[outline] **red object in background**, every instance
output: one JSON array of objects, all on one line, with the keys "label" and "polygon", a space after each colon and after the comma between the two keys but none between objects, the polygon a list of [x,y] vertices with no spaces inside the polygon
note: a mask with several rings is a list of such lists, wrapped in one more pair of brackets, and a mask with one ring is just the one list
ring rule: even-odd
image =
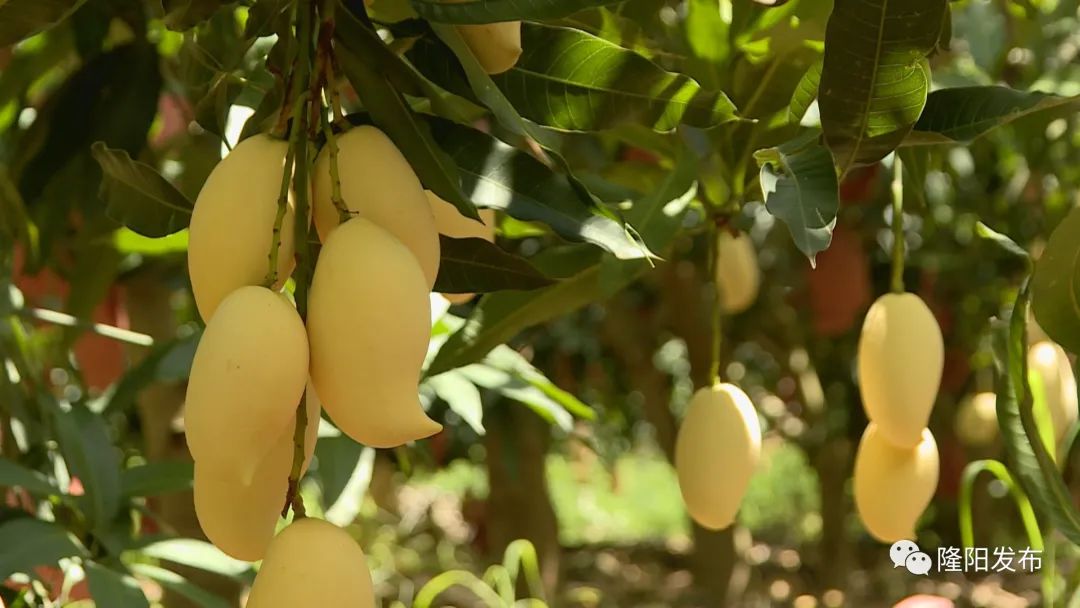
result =
[{"label": "red object in background", "polygon": [[895,604],[893,608],[955,608],[955,604],[949,599],[937,596],[920,594],[910,596]]},{"label": "red object in background", "polygon": [[659,157],[655,154],[647,150],[640,148],[631,146],[623,147],[620,160],[628,162],[636,162],[649,165],[659,165]]},{"label": "red object in background", "polygon": [[945,498],[951,501],[957,499],[963,471],[969,460],[968,456],[960,443],[950,438],[948,441],[938,441],[940,468],[937,496]]},{"label": "red object in background", "polygon": [[849,205],[862,203],[872,199],[876,193],[880,174],[881,164],[876,162],[875,164],[852,169],[839,186],[839,196],[841,204]]},{"label": "red object in background", "polygon": [[187,134],[190,123],[194,120],[191,106],[187,99],[180,95],[167,93],[160,96],[158,103],[158,113],[161,118],[161,128],[155,136],[151,146],[156,149],[164,146],[174,137]]},{"label": "red object in background", "polygon": [[[73,347],[75,358],[89,390],[102,391],[122,375],[125,364],[124,346],[119,342],[85,331],[76,341]],[[15,250],[15,285],[22,293],[28,306],[55,310],[61,308],[68,297],[70,289],[66,281],[50,270],[45,269],[35,275],[22,274],[23,256],[20,249]],[[94,322],[127,329],[128,321],[120,287],[113,284],[102,302],[95,309],[92,317]]]},{"label": "red object in background", "polygon": [[834,337],[845,333],[860,321],[864,312],[869,305],[871,296],[871,283],[869,263],[858,234],[840,224],[834,232],[832,243],[829,248],[817,256],[817,267],[809,270],[807,279],[814,331],[818,334],[825,337]]}]

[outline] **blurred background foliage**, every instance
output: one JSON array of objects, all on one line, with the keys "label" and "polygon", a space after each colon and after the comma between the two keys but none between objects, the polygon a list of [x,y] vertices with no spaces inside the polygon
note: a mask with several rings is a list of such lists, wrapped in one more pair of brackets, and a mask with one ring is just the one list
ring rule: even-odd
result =
[{"label": "blurred background foliage", "polygon": [[[500,209],[497,244],[559,282],[539,290],[498,292],[450,309],[436,321],[422,397],[446,432],[407,448],[378,452],[353,444],[324,420],[317,456],[303,489],[310,512],[351,528],[368,553],[381,600],[413,605],[422,586],[446,570],[482,573],[521,538],[535,545],[543,589],[517,588],[558,606],[889,606],[914,593],[934,594],[964,606],[1019,606],[1075,598],[1080,565],[1076,548],[1046,527],[1050,583],[1025,574],[943,575],[918,580],[892,567],[885,547],[869,538],[854,515],[849,481],[855,447],[865,425],[852,366],[863,312],[889,285],[893,157],[903,159],[905,283],[934,309],[946,337],[946,369],[931,425],[941,451],[941,482],[917,539],[924,546],[960,546],[958,491],[968,461],[1004,457],[1001,439],[970,446],[955,418],[965,396],[995,387],[988,321],[1010,308],[1028,268],[978,231],[980,221],[1037,257],[1052,230],[1080,201],[1080,4],[1075,0],[964,0],[948,3],[950,18],[931,58],[932,89],[1001,85],[1056,95],[1018,112],[1013,106],[967,126],[985,135],[967,145],[904,146],[895,156],[846,171],[830,197],[766,200],[754,154],[814,132],[829,112],[799,93],[821,61],[832,1],[631,0],[560,12],[526,28],[526,61],[549,67],[547,80],[512,71],[484,90],[424,21],[400,1],[375,0],[368,23],[358,2],[342,2],[338,46],[345,78],[339,83],[351,120],[385,125],[395,107],[357,84],[365,64],[379,67],[396,96],[453,160],[472,203]],[[186,280],[186,208],[221,155],[242,137],[266,129],[282,102],[284,1],[0,0],[0,450],[0,580],[4,606],[234,606],[253,571],[198,540],[181,414],[185,382],[201,329]],[[708,381],[712,305],[707,236],[710,221],[751,235],[764,279],[754,306],[722,321],[721,374],[747,390],[765,422],[765,454],[734,528],[716,534],[690,525],[670,462],[677,423],[693,390]],[[980,546],[1026,546],[1028,539],[1002,482],[979,478],[974,493],[975,536]],[[637,83],[691,77],[710,101],[680,116],[671,98],[634,103]],[[544,56],[581,33],[586,50],[615,53],[608,70],[573,69]],[[486,605],[474,593],[458,586],[438,598],[443,605]],[[792,223],[792,211],[823,213],[825,227]],[[1075,458],[1065,458],[1064,477],[1076,497]],[[929,138],[934,115],[926,114],[914,130]],[[492,168],[509,154],[517,159],[501,174]],[[401,55],[371,51],[380,38]],[[409,155],[427,185],[431,168]],[[641,243],[663,259],[641,260]],[[610,230],[621,216],[634,231]],[[826,60],[824,78],[840,78]]]}]

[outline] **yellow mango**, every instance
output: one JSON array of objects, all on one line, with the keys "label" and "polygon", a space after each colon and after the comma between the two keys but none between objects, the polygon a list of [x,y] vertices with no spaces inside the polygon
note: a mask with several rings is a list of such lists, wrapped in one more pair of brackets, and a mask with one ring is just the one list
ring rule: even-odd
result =
[{"label": "yellow mango", "polygon": [[858,347],[858,379],[863,405],[869,419],[877,424],[883,436],[899,447],[914,447],[922,441],[922,430],[926,427],[939,388],[944,362],[943,338],[937,321],[922,299],[911,293],[890,294],[879,297],[870,308],[864,320]]},{"label": "yellow mango", "polygon": [[[482,223],[463,216],[454,205],[442,199],[431,191],[425,191],[434,215],[436,227],[440,234],[454,238],[478,238],[494,243],[496,217],[494,209],[478,209]],[[461,294],[443,294],[446,299],[455,304],[461,304],[467,302],[473,298],[475,294],[465,293]]]},{"label": "yellow mango", "polygon": [[756,252],[750,237],[742,234],[735,236],[725,231],[718,235],[715,278],[720,306],[726,314],[736,314],[745,310],[755,301],[759,291],[761,278]]},{"label": "yellow mango", "polygon": [[203,333],[194,357],[186,396],[184,418],[188,445],[195,461],[205,470],[220,478],[246,483],[251,481],[259,464],[292,420],[307,380],[309,352],[305,328],[295,308],[284,296],[262,287],[242,287],[224,299]]},{"label": "yellow mango", "polygon": [[1053,342],[1044,339],[1031,345],[1027,354],[1029,374],[1033,382],[1040,382],[1053,428],[1055,442],[1059,442],[1078,419],[1077,386],[1075,376],[1067,354],[1060,346]]},{"label": "yellow mango", "polygon": [[458,25],[457,28],[465,42],[487,74],[500,74],[515,66],[522,53],[520,20],[485,24]]},{"label": "yellow mango", "polygon": [[[409,248],[418,261],[430,290],[438,273],[440,256],[439,241],[432,210],[420,181],[403,155],[383,132],[373,126],[357,126],[337,138],[339,174],[343,202],[351,212],[378,225]],[[326,145],[316,159],[313,180],[313,205],[316,228],[324,244],[341,219],[332,201],[332,184],[330,170],[330,150]]]},{"label": "yellow mango", "polygon": [[386,231],[364,218],[353,218],[332,232],[326,242],[317,262],[309,296],[308,333],[311,350],[311,378],[327,413],[342,431],[360,443],[377,448],[389,448],[435,434],[443,427],[426,416],[418,397],[418,380],[429,342],[431,321],[430,299],[423,273],[408,249]]},{"label": "yellow mango", "polygon": [[996,415],[996,395],[992,392],[981,392],[965,399],[960,405],[955,422],[956,435],[966,444],[972,446],[984,446],[993,442],[998,433],[998,423]]},{"label": "yellow mango", "polygon": [[698,390],[692,398],[678,433],[675,451],[675,465],[681,492],[688,512],[697,523],[706,528],[716,530],[725,528],[732,524],[760,457],[761,445],[761,430],[756,411],[748,396],[739,388],[730,384],[720,384]]},{"label": "yellow mango", "polygon": [[345,530],[323,520],[305,518],[293,522],[273,539],[253,584],[246,608],[336,607],[347,608],[376,608],[373,585],[366,558],[361,548]]},{"label": "yellow mango", "polygon": [[[292,464],[294,447],[293,443],[294,421],[278,438],[267,457],[261,461],[249,485],[219,478],[196,463],[194,479],[194,500],[196,516],[204,533],[213,544],[232,557],[247,561],[256,561],[262,559],[273,536],[285,501]],[[305,435],[305,462],[302,470],[306,471],[314,452],[321,410],[318,398],[309,387],[306,399],[307,424]]]},{"label": "yellow mango", "polygon": [[905,448],[897,447],[882,435],[880,425],[870,422],[863,435],[856,455],[854,477],[854,492],[857,511],[865,527],[872,536],[881,542],[890,543],[903,539],[915,539],[915,524],[935,494],[939,475],[939,453],[934,437],[928,429],[923,429],[919,443],[913,447]]},{"label": "yellow mango", "polygon": [[[214,168],[198,196],[193,209],[189,231],[188,262],[190,278],[197,307],[204,321],[208,322],[221,301],[238,287],[262,284],[269,271],[269,260],[284,165],[288,144],[265,135],[256,135],[241,142]],[[294,267],[294,249],[293,232],[294,212],[291,198],[284,218],[277,267],[277,289],[286,282]]]}]

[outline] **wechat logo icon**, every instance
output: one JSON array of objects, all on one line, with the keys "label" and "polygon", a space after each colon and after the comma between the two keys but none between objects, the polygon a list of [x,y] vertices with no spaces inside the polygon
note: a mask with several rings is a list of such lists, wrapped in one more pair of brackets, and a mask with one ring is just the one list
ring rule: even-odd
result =
[{"label": "wechat logo icon", "polygon": [[931,557],[926,553],[921,551],[917,544],[909,540],[901,540],[894,543],[890,548],[890,558],[895,568],[900,567],[906,568],[911,574],[918,575],[927,575],[931,569],[933,565]]}]

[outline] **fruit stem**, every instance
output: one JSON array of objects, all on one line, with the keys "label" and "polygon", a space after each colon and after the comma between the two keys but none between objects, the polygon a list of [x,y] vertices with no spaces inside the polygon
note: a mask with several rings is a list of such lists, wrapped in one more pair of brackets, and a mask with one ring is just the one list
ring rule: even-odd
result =
[{"label": "fruit stem", "polygon": [[[270,251],[268,255],[269,261],[268,273],[264,281],[264,285],[272,289],[279,279],[277,269],[282,239],[281,234],[288,203],[288,196],[295,164],[295,152],[298,136],[297,130],[293,128],[289,140],[289,146],[284,163],[281,183]],[[290,114],[294,123],[299,120],[300,116],[303,112],[307,96],[306,92],[298,94],[292,110]]]},{"label": "fruit stem", "polygon": [[341,184],[339,166],[339,148],[337,144],[335,132],[331,123],[325,113],[323,113],[323,127],[327,140],[327,145],[329,149],[330,159],[329,168],[331,180],[331,200],[339,215],[339,222],[343,223],[349,220],[352,216],[343,199],[341,191]]},{"label": "fruit stem", "polygon": [[891,289],[893,293],[903,293],[905,289],[903,275],[904,269],[905,247],[903,206],[903,175],[902,162],[898,154],[894,154],[893,165],[893,177],[891,185],[892,203],[892,264]]},{"label": "fruit stem", "polygon": [[716,276],[719,262],[719,227],[723,220],[718,216],[709,217],[709,224],[708,237],[709,241],[707,266],[709,282],[712,286],[713,300],[711,327],[711,333],[712,341],[709,373],[708,377],[710,384],[714,386],[720,384],[720,360],[722,340],[722,308],[720,300],[720,294]]},{"label": "fruit stem", "polygon": [[[307,298],[311,280],[313,263],[309,238],[309,182],[310,142],[307,138],[310,112],[305,104],[301,104],[291,126],[290,151],[295,157],[294,185],[296,204],[296,221],[294,225],[296,268],[294,275],[296,284],[295,297],[298,314],[306,322]],[[295,86],[302,87],[306,84],[309,90],[301,97],[316,108],[321,105],[317,96],[320,76],[313,70],[315,45],[314,41],[317,5],[315,0],[308,0],[298,3],[296,25],[299,50],[294,68]],[[299,484],[305,456],[304,443],[308,422],[306,412],[306,390],[297,407],[296,420],[293,440],[294,446],[293,462],[288,481],[284,515],[291,505],[295,517],[300,518],[306,516],[303,500],[299,492]]]}]

